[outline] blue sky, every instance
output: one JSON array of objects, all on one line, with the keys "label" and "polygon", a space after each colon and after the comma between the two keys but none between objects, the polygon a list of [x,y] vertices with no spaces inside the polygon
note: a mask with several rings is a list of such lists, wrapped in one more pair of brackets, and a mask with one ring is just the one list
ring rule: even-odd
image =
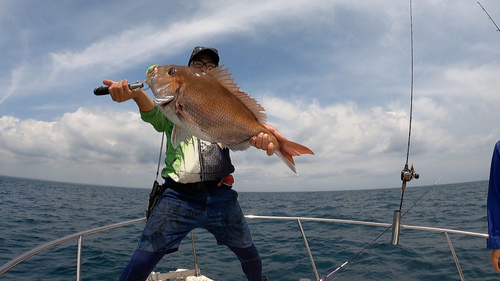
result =
[{"label": "blue sky", "polygon": [[[2,52],[0,106],[0,174],[4,175],[93,184],[150,188],[155,176],[161,136],[148,124],[141,121],[135,102],[115,103],[108,96],[96,97],[91,92],[105,79],[145,80],[145,70],[152,64],[186,64],[193,47],[199,45],[215,47],[220,51],[221,63],[228,67],[239,86],[262,104],[268,115],[268,121],[290,139],[310,147],[316,154],[296,157],[297,177],[275,156],[269,157],[254,148],[232,154],[237,191],[292,191],[388,188],[401,186],[399,174],[405,164],[410,102],[410,14],[408,1],[383,0],[275,1],[51,1],[36,2],[20,0],[0,2],[0,48]],[[500,34],[476,1],[424,0],[413,2],[414,64],[414,102],[412,138],[409,161],[421,176],[408,186],[431,185],[444,173],[441,183],[487,180],[494,143],[499,140],[500,90]],[[494,20],[500,21],[500,1],[482,0],[482,4]]]}]

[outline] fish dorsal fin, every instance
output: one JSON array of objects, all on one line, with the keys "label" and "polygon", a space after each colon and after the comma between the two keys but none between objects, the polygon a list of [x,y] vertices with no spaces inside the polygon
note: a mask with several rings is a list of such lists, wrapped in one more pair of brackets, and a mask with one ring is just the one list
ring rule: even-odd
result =
[{"label": "fish dorsal fin", "polygon": [[224,65],[222,65],[205,73],[213,78],[218,82],[225,88],[237,97],[253,114],[256,118],[259,123],[263,124],[267,124],[267,117],[264,112],[264,108],[254,99],[250,97],[247,93],[240,91],[240,89],[234,81],[234,78],[232,78],[230,73],[228,72],[229,68],[223,68]]}]

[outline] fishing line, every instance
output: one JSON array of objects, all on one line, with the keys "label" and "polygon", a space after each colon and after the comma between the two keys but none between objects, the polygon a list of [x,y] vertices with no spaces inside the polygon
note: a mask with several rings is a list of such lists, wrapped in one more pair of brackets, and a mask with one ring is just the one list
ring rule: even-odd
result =
[{"label": "fishing line", "polygon": [[411,207],[407,210],[406,211],[406,212],[402,214],[402,217],[407,213],[422,199],[431,189],[433,187],[446,175],[444,174],[442,174],[440,178],[429,188],[428,188],[426,192],[423,193],[421,197],[417,199]]},{"label": "fishing line", "polygon": [[[156,179],[154,180],[158,180],[158,179],[160,168],[162,153],[164,140],[166,132],[162,132],[162,137],[160,147],[160,151],[158,161],[157,169],[156,174]],[[166,123],[165,126],[163,127],[166,127]],[[165,128],[164,129],[165,131]]]},{"label": "fishing line", "polygon": [[378,236],[371,242],[360,251],[348,260],[338,267],[333,271],[324,277],[320,279],[320,281],[324,281],[339,270],[341,269],[364,252],[364,251],[372,245],[389,230],[393,226],[389,227]]},{"label": "fishing line", "polygon": [[[160,146],[160,151],[158,159],[158,163],[157,167],[156,176],[155,180],[154,180],[152,189],[149,195],[149,201],[148,206],[146,212],[146,220],[150,218],[149,217],[154,207],[155,206],[159,196],[165,191],[164,186],[159,184],[158,179],[158,178],[160,171],[160,165],[162,156],[163,146],[164,141],[166,133],[165,131],[167,124],[168,123],[165,123],[163,132],[162,133],[162,138]],[[167,151],[167,145],[166,143],[165,148]]]},{"label": "fishing line", "polygon": [[[393,224],[386,229],[371,242],[361,250],[348,260],[341,265],[339,266],[333,271],[324,277],[320,279],[320,281],[324,281],[332,275],[337,272],[344,267],[350,262],[359,256],[367,249],[372,245],[393,227]],[[444,173],[440,178],[421,195],[413,204],[410,208],[403,213],[401,217],[404,217],[417,203],[421,201],[421,200],[432,188],[438,184],[441,179],[446,175]]]}]

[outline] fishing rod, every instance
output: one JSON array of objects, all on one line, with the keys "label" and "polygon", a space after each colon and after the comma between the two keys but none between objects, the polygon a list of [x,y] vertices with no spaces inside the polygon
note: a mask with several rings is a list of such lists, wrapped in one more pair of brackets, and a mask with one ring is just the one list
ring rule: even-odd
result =
[{"label": "fishing rod", "polygon": [[406,183],[414,179],[418,179],[420,175],[416,173],[412,163],[411,170],[408,165],[411,139],[412,126],[413,108],[414,82],[414,57],[413,30],[413,24],[412,1],[410,0],[409,3],[410,17],[411,59],[411,75],[410,98],[409,127],[408,139],[405,165],[401,173],[402,187],[402,191],[400,201],[399,209],[394,211],[393,221],[392,244],[397,245],[399,241],[399,237],[401,218],[401,213],[405,189],[406,189]]},{"label": "fishing rod", "polygon": [[491,21],[495,26],[498,32],[499,31],[500,33],[500,29],[493,19],[486,10],[481,4],[479,1],[477,2],[482,9],[486,14]]},{"label": "fishing rod", "polygon": [[412,5],[412,1],[410,0],[410,23],[411,57],[411,75],[410,98],[410,102],[409,125],[409,129],[407,146],[406,159],[405,165],[402,171],[401,170],[402,190],[401,200],[400,202],[399,211],[401,211],[405,188],[406,190],[406,183],[410,181],[415,178],[415,179],[419,179],[419,174],[416,173],[412,165],[411,169],[408,168],[409,157],[411,138],[412,125],[413,107],[414,83],[414,53],[413,48],[414,50],[413,37],[413,26]]},{"label": "fishing rod", "polygon": [[[406,187],[406,183],[414,179],[418,179],[419,175],[414,171],[413,164],[410,169],[408,165],[409,161],[409,156],[411,140],[413,105],[414,66],[413,37],[413,26],[412,5],[412,1],[409,0],[410,20],[411,54],[411,76],[410,99],[409,128],[405,165],[401,173],[402,187],[402,191],[399,209],[394,212],[393,224],[389,227],[364,248],[329,274],[318,280],[323,281],[341,269],[361,254],[387,232],[391,228],[393,229],[392,244],[396,245],[399,240],[399,234],[401,217],[401,212],[404,194]],[[439,182],[444,175],[438,180],[431,188]],[[410,209],[423,197],[423,196],[417,200]],[[402,215],[404,216],[409,210],[408,210]]]}]

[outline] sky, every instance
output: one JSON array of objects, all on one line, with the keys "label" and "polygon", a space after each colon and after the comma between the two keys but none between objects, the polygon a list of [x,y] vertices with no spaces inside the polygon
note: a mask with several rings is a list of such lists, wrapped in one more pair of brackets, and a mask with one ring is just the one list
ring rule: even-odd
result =
[{"label": "sky", "polygon": [[421,0],[412,2],[413,32],[413,89],[410,8],[410,1],[390,0],[343,0],[303,1],[273,0],[229,1],[29,1],[0,1],[0,47],[2,58],[0,75],[0,175],[110,186],[149,188],[155,180],[162,135],[142,121],[134,101],[115,103],[107,96],[93,96],[93,89],[103,84],[102,79],[144,81],[146,69],[152,64],[171,64],[186,65],[193,47],[201,45],[218,48],[223,63],[240,87],[265,108],[269,123],[291,140],[309,147],[315,154],[295,157],[297,176],[277,157],[253,148],[231,153],[235,168],[235,189],[239,191],[326,191],[401,187],[400,173],[406,162],[411,106],[413,100],[411,139],[408,162],[421,177],[406,184],[411,189],[434,184],[444,174],[439,184],[487,180],[493,147],[500,138],[499,122],[500,118],[500,33],[493,21],[500,21],[500,2],[496,0],[480,0],[491,19],[475,0]]}]

